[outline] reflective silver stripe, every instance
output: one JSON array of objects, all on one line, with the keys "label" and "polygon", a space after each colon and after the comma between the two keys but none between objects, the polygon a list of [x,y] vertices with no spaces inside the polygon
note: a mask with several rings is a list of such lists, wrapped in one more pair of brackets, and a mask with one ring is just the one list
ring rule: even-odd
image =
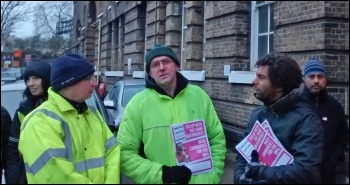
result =
[{"label": "reflective silver stripe", "polygon": [[96,168],[103,167],[105,162],[104,157],[100,157],[100,158],[89,159],[84,161],[79,162],[75,164],[75,169],[77,172],[81,172],[86,171],[90,169]]},{"label": "reflective silver stripe", "polygon": [[62,149],[49,149],[44,152],[30,167],[26,162],[25,165],[26,171],[27,173],[31,173],[34,175],[44,167],[47,163],[49,161],[54,157],[67,158],[67,151],[68,150],[60,148]]},{"label": "reflective silver stripe", "polygon": [[16,142],[17,142],[18,144],[19,140],[18,138],[10,137],[9,136],[9,141]]},{"label": "reflective silver stripe", "polygon": [[[37,113],[44,113],[45,115],[54,119],[61,123],[64,130],[65,137],[64,140],[64,144],[68,153],[68,154],[67,158],[69,162],[72,162],[72,156],[73,151],[72,150],[72,143],[71,134],[69,130],[68,124],[59,116],[55,113],[51,111],[44,109],[35,109],[28,119],[23,124],[22,132],[24,130],[29,119],[30,121],[31,117]],[[38,160],[41,158],[37,159]]]},{"label": "reflective silver stripe", "polygon": [[100,123],[103,123],[105,121],[102,121],[98,115],[97,110],[97,109],[91,106],[88,106],[98,119],[99,119]]},{"label": "reflective silver stripe", "polygon": [[114,146],[117,145],[117,141],[114,135],[112,135],[106,142],[105,147],[105,151],[107,151]]}]

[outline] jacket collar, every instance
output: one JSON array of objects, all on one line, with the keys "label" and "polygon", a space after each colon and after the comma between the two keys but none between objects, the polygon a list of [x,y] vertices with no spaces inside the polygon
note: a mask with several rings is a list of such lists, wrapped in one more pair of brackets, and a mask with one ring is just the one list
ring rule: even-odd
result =
[{"label": "jacket collar", "polygon": [[50,87],[48,91],[49,97],[49,101],[50,101],[58,105],[59,103],[59,108],[62,112],[65,111],[76,110],[80,115],[88,109],[86,102],[85,104],[85,100],[83,103],[79,103],[64,97],[59,94],[52,89],[52,87]]},{"label": "jacket collar", "polygon": [[277,116],[278,116],[292,109],[295,105],[295,104],[302,96],[304,88],[304,84],[302,83],[299,87],[294,89],[289,93],[283,96],[274,102],[270,104],[265,103],[265,109],[270,111]]},{"label": "jacket collar", "polygon": [[[177,72],[176,75],[177,81],[176,88],[174,93],[174,97],[172,97],[170,98],[175,98],[181,91],[187,87],[188,83],[188,81],[181,73]],[[165,95],[170,97],[171,96],[167,94],[155,81],[150,75],[146,74],[146,79],[145,77],[146,84],[146,88],[154,89],[156,91],[160,94],[163,95]]]}]

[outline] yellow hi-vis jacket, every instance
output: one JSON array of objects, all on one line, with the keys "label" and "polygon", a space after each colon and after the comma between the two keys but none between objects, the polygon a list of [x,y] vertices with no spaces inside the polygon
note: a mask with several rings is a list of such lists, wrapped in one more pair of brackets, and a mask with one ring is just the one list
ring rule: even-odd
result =
[{"label": "yellow hi-vis jacket", "polygon": [[73,106],[58,94],[53,91],[50,86],[48,100],[35,109],[25,117],[21,127],[21,133],[19,143],[19,149],[24,159],[28,183],[42,183],[49,184],[53,183],[76,184],[99,183],[97,184],[112,183],[116,184],[120,182],[120,147],[117,143],[116,139],[107,126],[99,112],[95,109],[91,107],[80,115]]}]

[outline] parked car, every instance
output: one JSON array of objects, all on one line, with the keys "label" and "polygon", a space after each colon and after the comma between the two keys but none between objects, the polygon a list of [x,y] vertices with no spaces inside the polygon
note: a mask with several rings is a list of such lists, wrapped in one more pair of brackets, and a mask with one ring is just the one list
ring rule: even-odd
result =
[{"label": "parked car", "polygon": [[15,73],[10,71],[2,71],[1,74],[1,80],[2,84],[12,83],[18,80]]},{"label": "parked car", "polygon": [[[5,107],[8,111],[10,114],[12,119],[19,104],[23,99],[22,95],[26,87],[24,80],[19,80],[15,82],[2,85],[1,86],[1,105]],[[99,96],[96,90],[94,90],[92,96],[88,99],[86,101],[87,105],[94,107],[98,110],[99,110],[104,120],[111,129],[114,129],[114,127],[113,118],[109,114],[103,104],[102,100]],[[111,131],[114,132],[113,130]]]},{"label": "parked car", "polygon": [[10,72],[11,72],[15,73],[16,79],[19,80],[23,79],[23,74],[25,67],[10,67],[8,68],[4,68],[5,71]]},{"label": "parked car", "polygon": [[107,124],[112,132],[114,132],[116,131],[114,126],[114,122],[113,118],[107,110],[103,103],[103,102],[96,89],[93,92],[93,93],[90,98],[85,101],[87,104],[88,105],[93,107],[100,111],[101,114],[104,120]]},{"label": "parked car", "polygon": [[124,111],[125,108],[127,104],[133,96],[145,89],[146,85],[145,84],[145,80],[143,79],[126,79],[124,80],[118,81],[111,89],[104,99],[104,104],[105,106],[112,116],[114,120],[115,129],[118,130]]},{"label": "parked car", "polygon": [[26,87],[24,80],[18,80],[12,83],[8,83],[3,85],[1,85],[1,105],[5,107],[8,111],[11,116],[12,120],[13,119],[15,112],[19,105],[19,104],[23,99],[23,93]]}]

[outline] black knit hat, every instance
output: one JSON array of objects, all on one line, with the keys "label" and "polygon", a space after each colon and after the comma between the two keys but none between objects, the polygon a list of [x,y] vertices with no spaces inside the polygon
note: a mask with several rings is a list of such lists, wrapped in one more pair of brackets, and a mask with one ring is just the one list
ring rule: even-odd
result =
[{"label": "black knit hat", "polygon": [[24,76],[24,82],[26,83],[30,76],[36,76],[42,79],[43,81],[43,82],[42,86],[48,88],[50,85],[50,76],[51,68],[50,64],[44,61],[42,61],[38,59],[33,59],[32,61],[28,63],[28,65],[25,70],[24,73],[23,78]]},{"label": "black knit hat", "polygon": [[153,58],[161,56],[167,56],[174,60],[176,64],[180,67],[180,63],[178,58],[174,52],[171,48],[161,44],[157,44],[149,51],[148,51],[145,58],[146,62],[146,72],[149,73],[150,65],[151,62]]},{"label": "black knit hat", "polygon": [[52,88],[56,91],[74,84],[80,81],[84,78],[91,75],[95,72],[95,70],[92,64],[86,59],[76,54],[68,54],[58,58],[54,61],[52,66],[51,83]]}]

